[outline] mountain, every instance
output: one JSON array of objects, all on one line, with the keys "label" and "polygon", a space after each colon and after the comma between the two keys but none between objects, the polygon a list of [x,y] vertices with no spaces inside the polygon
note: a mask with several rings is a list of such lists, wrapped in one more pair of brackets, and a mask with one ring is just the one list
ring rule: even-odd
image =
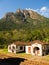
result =
[{"label": "mountain", "polygon": [[49,18],[47,18],[43,16],[42,16],[36,12],[35,12],[31,10],[25,10],[19,9],[15,12],[10,12],[6,13],[6,15],[1,19],[0,20],[0,31],[3,30],[1,31],[6,30],[12,30],[16,29],[19,30],[20,29],[27,30],[30,29],[28,30],[38,29],[42,28],[49,27],[48,24],[49,26]]},{"label": "mountain", "polygon": [[31,10],[25,10],[19,9],[15,12],[10,12],[6,13],[4,17],[1,19],[0,20],[0,45],[5,45],[3,44],[7,45],[12,42],[17,41],[27,41],[40,40],[47,42],[49,42],[49,18],[47,18],[43,16],[42,16],[39,14]]}]

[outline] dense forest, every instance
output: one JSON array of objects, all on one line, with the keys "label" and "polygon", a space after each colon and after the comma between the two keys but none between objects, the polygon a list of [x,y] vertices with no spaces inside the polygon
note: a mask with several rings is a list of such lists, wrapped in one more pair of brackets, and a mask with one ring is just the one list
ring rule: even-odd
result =
[{"label": "dense forest", "polygon": [[18,9],[15,13],[11,12],[7,13],[6,14],[1,20],[0,18],[0,45],[7,45],[15,41],[24,41],[24,42],[36,40],[41,40],[49,43],[49,18],[47,18],[43,16],[42,16],[39,14],[31,10],[26,10]]}]

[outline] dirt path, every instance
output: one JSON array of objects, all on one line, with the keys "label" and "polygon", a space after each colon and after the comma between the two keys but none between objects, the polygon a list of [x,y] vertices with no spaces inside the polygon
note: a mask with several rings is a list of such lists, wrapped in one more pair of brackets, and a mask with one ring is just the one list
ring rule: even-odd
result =
[{"label": "dirt path", "polygon": [[[14,61],[13,63],[15,62],[16,63],[15,61],[17,61],[17,58],[19,58],[21,60],[21,59],[27,59],[27,60],[25,60],[23,63],[22,61],[20,62],[21,64],[20,65],[49,65],[49,57],[48,56],[42,56],[42,57],[39,57],[39,56],[32,56],[32,55],[28,55],[28,54],[21,54],[21,53],[20,54],[7,53],[7,54],[6,53],[0,53],[0,59],[2,59],[3,60],[2,63],[4,60],[7,60],[7,61],[10,60],[9,62],[7,62],[10,65],[9,62],[11,63],[12,61]],[[13,58],[11,59],[11,58]],[[6,61],[5,62],[6,63]],[[5,65],[7,65],[5,64]],[[15,61],[14,60],[15,60]],[[11,62],[10,61],[11,61]],[[1,65],[1,64],[0,65]]]},{"label": "dirt path", "polygon": [[18,58],[16,57],[21,58],[22,58],[33,61],[44,62],[49,63],[49,59],[46,58],[46,56],[38,57],[40,56],[33,56],[25,54],[24,55],[22,54],[15,54],[9,53],[7,54],[3,53],[5,54],[0,53],[0,59],[9,58]]},{"label": "dirt path", "polygon": [[27,60],[35,61],[39,62],[40,64],[40,62],[45,63],[49,63],[49,61],[47,61],[45,57],[41,57],[35,56],[37,57],[33,57]]}]

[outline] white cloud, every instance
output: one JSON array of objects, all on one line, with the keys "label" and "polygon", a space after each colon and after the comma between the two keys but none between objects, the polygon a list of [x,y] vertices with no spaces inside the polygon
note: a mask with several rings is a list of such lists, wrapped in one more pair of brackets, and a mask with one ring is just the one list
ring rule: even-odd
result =
[{"label": "white cloud", "polygon": [[36,12],[44,16],[49,18],[49,8],[48,8],[44,6],[45,7],[43,7],[39,9],[33,10]]},{"label": "white cloud", "polygon": [[33,10],[30,8],[26,8],[26,10]]},{"label": "white cloud", "polygon": [[43,7],[39,10],[42,12],[42,11],[46,11],[47,9],[47,7]]},{"label": "white cloud", "polygon": [[40,14],[46,17],[49,17],[49,8],[45,7],[42,7],[39,11]]},{"label": "white cloud", "polygon": [[26,8],[26,10],[31,10],[36,12],[44,16],[49,18],[49,8],[48,8],[45,6],[41,7],[40,9],[36,9]]},{"label": "white cloud", "polygon": [[34,9],[36,10],[32,9],[33,11],[38,12],[40,10],[38,9]]}]

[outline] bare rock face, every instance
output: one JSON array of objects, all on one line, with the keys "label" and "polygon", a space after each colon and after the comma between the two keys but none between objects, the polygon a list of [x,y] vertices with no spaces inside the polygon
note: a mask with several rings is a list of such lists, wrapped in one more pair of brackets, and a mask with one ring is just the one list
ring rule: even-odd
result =
[{"label": "bare rock face", "polygon": [[20,12],[22,17],[22,13],[23,14],[25,18],[29,17],[33,19],[38,19],[38,17],[39,15],[35,12],[31,10],[25,10],[19,9],[15,12],[18,13],[20,14]]},{"label": "bare rock face", "polygon": [[[38,29],[39,27],[44,28],[44,27],[48,27],[49,23],[49,18],[47,18],[43,16],[42,16],[39,14],[31,10],[25,10],[27,9],[23,10],[25,9],[19,9],[15,12],[8,12],[0,21],[1,21],[0,24],[0,30],[10,30],[19,29],[30,30],[34,29],[35,26],[35,29]],[[48,24],[47,25],[47,23],[48,23]]]},{"label": "bare rock face", "polygon": [[31,10],[28,10],[18,9],[15,13],[11,12],[7,13],[4,17],[5,18],[11,18],[14,22],[16,19],[16,17],[20,17],[23,21],[27,18],[29,17],[33,19],[37,19],[41,20],[39,19],[43,20],[45,18],[35,12]]},{"label": "bare rock face", "polygon": [[29,10],[30,16],[32,19],[37,19],[38,17],[37,13],[36,13],[31,10]]},{"label": "bare rock face", "polygon": [[17,20],[16,19],[13,12],[12,13],[10,12],[6,14],[3,18],[8,20],[9,19],[13,21]]},{"label": "bare rock face", "polygon": [[23,13],[23,10],[19,8],[20,9],[16,9],[18,10],[14,13],[21,13],[19,12]]},{"label": "bare rock face", "polygon": [[7,13],[3,18],[8,19],[6,20],[10,20],[14,22],[14,21],[18,23],[21,21],[21,22],[26,21],[27,18],[36,19],[40,20],[44,20],[46,19],[42,16],[31,10],[28,10],[18,9],[15,13],[11,12]]},{"label": "bare rock face", "polygon": [[6,18],[12,16],[13,16],[14,13],[9,12],[7,13],[6,13],[4,17]]}]

